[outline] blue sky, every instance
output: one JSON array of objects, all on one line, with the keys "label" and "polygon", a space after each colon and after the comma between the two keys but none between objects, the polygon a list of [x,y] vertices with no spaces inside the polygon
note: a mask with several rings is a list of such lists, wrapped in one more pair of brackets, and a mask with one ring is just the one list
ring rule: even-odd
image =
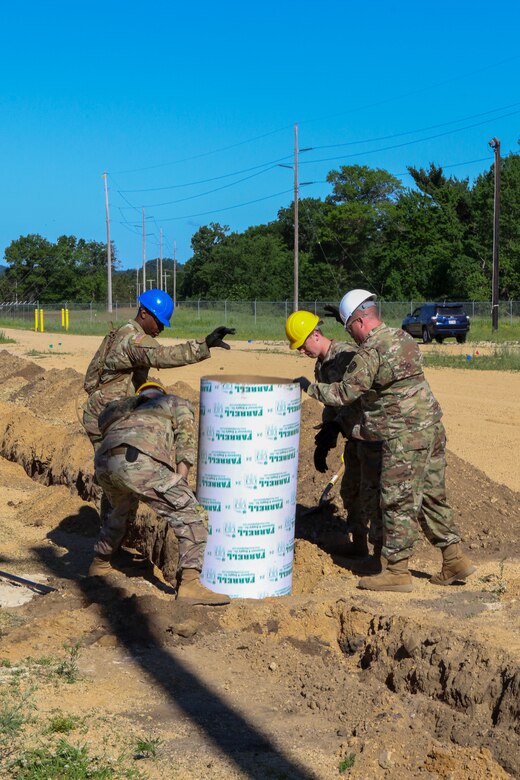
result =
[{"label": "blue sky", "polygon": [[331,191],[325,180],[328,172],[344,164],[365,164],[398,174],[409,187],[406,165],[427,166],[431,161],[446,166],[446,173],[472,178],[490,167],[493,158],[488,139],[499,136],[503,153],[519,152],[520,124],[520,5],[510,0],[497,6],[476,2],[422,4],[415,2],[262,2],[181,3],[161,0],[148,4],[94,0],[84,5],[60,2],[13,4],[2,8],[0,135],[1,191],[0,250],[22,234],[39,233],[52,241],[64,234],[105,242],[106,236],[102,172],[108,173],[112,236],[122,267],[134,268],[142,263],[141,208],[145,208],[147,260],[159,254],[159,230],[163,230],[163,256],[171,256],[175,239],[180,263],[190,258],[190,238],[199,226],[214,221],[238,231],[276,218],[277,210],[292,203],[293,173],[276,163],[292,164],[294,122],[299,123],[299,148],[314,147],[300,154],[300,168],[301,196],[325,197]]}]

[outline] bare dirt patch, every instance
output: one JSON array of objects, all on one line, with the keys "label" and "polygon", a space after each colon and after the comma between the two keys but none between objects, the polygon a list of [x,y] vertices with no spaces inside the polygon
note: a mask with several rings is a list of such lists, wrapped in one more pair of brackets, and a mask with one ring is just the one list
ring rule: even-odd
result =
[{"label": "bare dirt patch", "polygon": [[[42,725],[55,708],[84,719],[84,732],[68,737],[114,755],[140,736],[152,736],[160,741],[158,757],[134,761],[134,766],[151,778],[249,777],[330,778],[339,776],[339,767],[353,763],[343,774],[353,778],[477,778],[519,776],[520,627],[519,493],[449,450],[448,495],[479,572],[464,586],[443,589],[430,586],[426,577],[439,567],[438,555],[425,543],[419,544],[413,562],[413,594],[363,594],[356,589],[358,564],[335,553],[334,540],[345,534],[345,520],[336,502],[317,515],[303,512],[317,503],[327,477],[315,473],[312,463],[312,442],[321,408],[310,400],[303,404],[293,596],[262,601],[236,600],[226,609],[187,608],[175,603],[170,582],[175,565],[175,541],[150,513],[140,515],[131,548],[117,560],[117,572],[104,587],[85,578],[98,519],[91,497],[92,452],[76,418],[76,397],[81,398],[81,376],[72,365],[40,367],[0,354],[0,376],[4,377],[0,412],[0,484],[2,488],[0,569],[41,576],[58,591],[0,611],[0,657],[17,667],[29,657],[64,656],[63,645],[80,644],[78,680],[72,684],[39,680],[33,707]],[[221,366],[227,372],[293,375],[307,372],[288,355],[241,352],[229,359],[228,353],[199,366],[165,373],[175,391],[197,402],[198,376]],[[486,376],[489,385],[476,420],[485,420],[488,398],[510,398],[509,377]],[[484,425],[478,441],[491,463],[495,455],[494,437],[487,439]],[[460,433],[462,439],[476,424],[472,416]],[[151,566],[135,548],[156,562]],[[443,371],[451,388],[452,372]]]}]

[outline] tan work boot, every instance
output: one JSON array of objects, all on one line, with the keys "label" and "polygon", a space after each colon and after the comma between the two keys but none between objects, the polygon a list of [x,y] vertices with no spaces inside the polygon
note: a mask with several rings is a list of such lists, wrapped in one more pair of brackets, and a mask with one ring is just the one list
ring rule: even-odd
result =
[{"label": "tan work boot", "polygon": [[435,575],[430,578],[430,583],[438,585],[447,586],[459,580],[464,580],[470,575],[476,571],[476,567],[471,562],[463,553],[458,543],[455,543],[441,549],[443,560],[442,568],[440,573]]},{"label": "tan work boot", "polygon": [[177,600],[192,605],[202,605],[215,606],[226,605],[230,603],[230,599],[228,595],[216,593],[206,588],[200,581],[200,572],[195,569],[183,569],[181,573],[181,577],[177,595]]},{"label": "tan work boot", "polygon": [[378,591],[411,592],[413,588],[411,575],[408,569],[408,559],[404,559],[395,563],[386,562],[386,568],[382,559],[383,571],[378,575],[361,578],[358,583],[358,588]]},{"label": "tan work boot", "polygon": [[114,571],[110,563],[111,556],[98,553],[96,553],[89,568],[88,576],[92,577],[97,576],[103,577],[112,574]]}]

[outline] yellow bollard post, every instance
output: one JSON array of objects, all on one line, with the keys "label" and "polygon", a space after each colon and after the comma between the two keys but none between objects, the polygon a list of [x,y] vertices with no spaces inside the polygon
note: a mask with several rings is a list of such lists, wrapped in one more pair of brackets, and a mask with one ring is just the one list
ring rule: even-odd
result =
[{"label": "yellow bollard post", "polygon": [[63,307],[61,310],[61,326],[64,327],[65,327],[65,310]]},{"label": "yellow bollard post", "polygon": [[44,313],[43,309],[40,309],[40,332],[44,332]]},{"label": "yellow bollard post", "polygon": [[69,312],[68,308],[66,309],[65,310],[65,328],[67,332],[69,328]]},{"label": "yellow bollard post", "polygon": [[34,311],[34,329],[36,333],[38,331],[39,323],[39,312],[38,308],[35,308]]}]

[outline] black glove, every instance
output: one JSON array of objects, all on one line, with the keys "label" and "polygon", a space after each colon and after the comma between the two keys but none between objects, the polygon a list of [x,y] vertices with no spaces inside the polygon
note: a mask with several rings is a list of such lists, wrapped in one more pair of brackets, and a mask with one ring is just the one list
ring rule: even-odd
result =
[{"label": "black glove", "polygon": [[311,383],[307,378],[302,376],[294,379],[293,378],[293,382],[299,384],[301,389],[303,392],[307,392],[308,388]]},{"label": "black glove", "polygon": [[327,472],[328,468],[327,463],[327,457],[329,450],[325,448],[320,447],[316,447],[314,453],[314,464],[315,468],[318,472],[323,473]]},{"label": "black glove", "polygon": [[334,421],[327,421],[322,424],[315,437],[315,444],[328,450],[336,448],[338,436],[341,430],[339,424]]},{"label": "black glove", "polygon": [[205,337],[206,344],[208,348],[217,347],[229,350],[231,346],[222,340],[226,335],[230,334],[234,335],[236,332],[235,328],[228,328],[225,326],[220,326],[213,331]]},{"label": "black glove", "polygon": [[340,426],[335,421],[330,421],[322,424],[322,426],[315,437],[315,441],[314,464],[317,471],[324,473],[328,470],[327,461],[327,457],[330,450],[336,447],[338,436],[340,432]]},{"label": "black glove", "polygon": [[325,316],[330,317],[334,317],[339,324],[345,325],[340,315],[339,307],[331,304],[327,304],[324,306]]}]

